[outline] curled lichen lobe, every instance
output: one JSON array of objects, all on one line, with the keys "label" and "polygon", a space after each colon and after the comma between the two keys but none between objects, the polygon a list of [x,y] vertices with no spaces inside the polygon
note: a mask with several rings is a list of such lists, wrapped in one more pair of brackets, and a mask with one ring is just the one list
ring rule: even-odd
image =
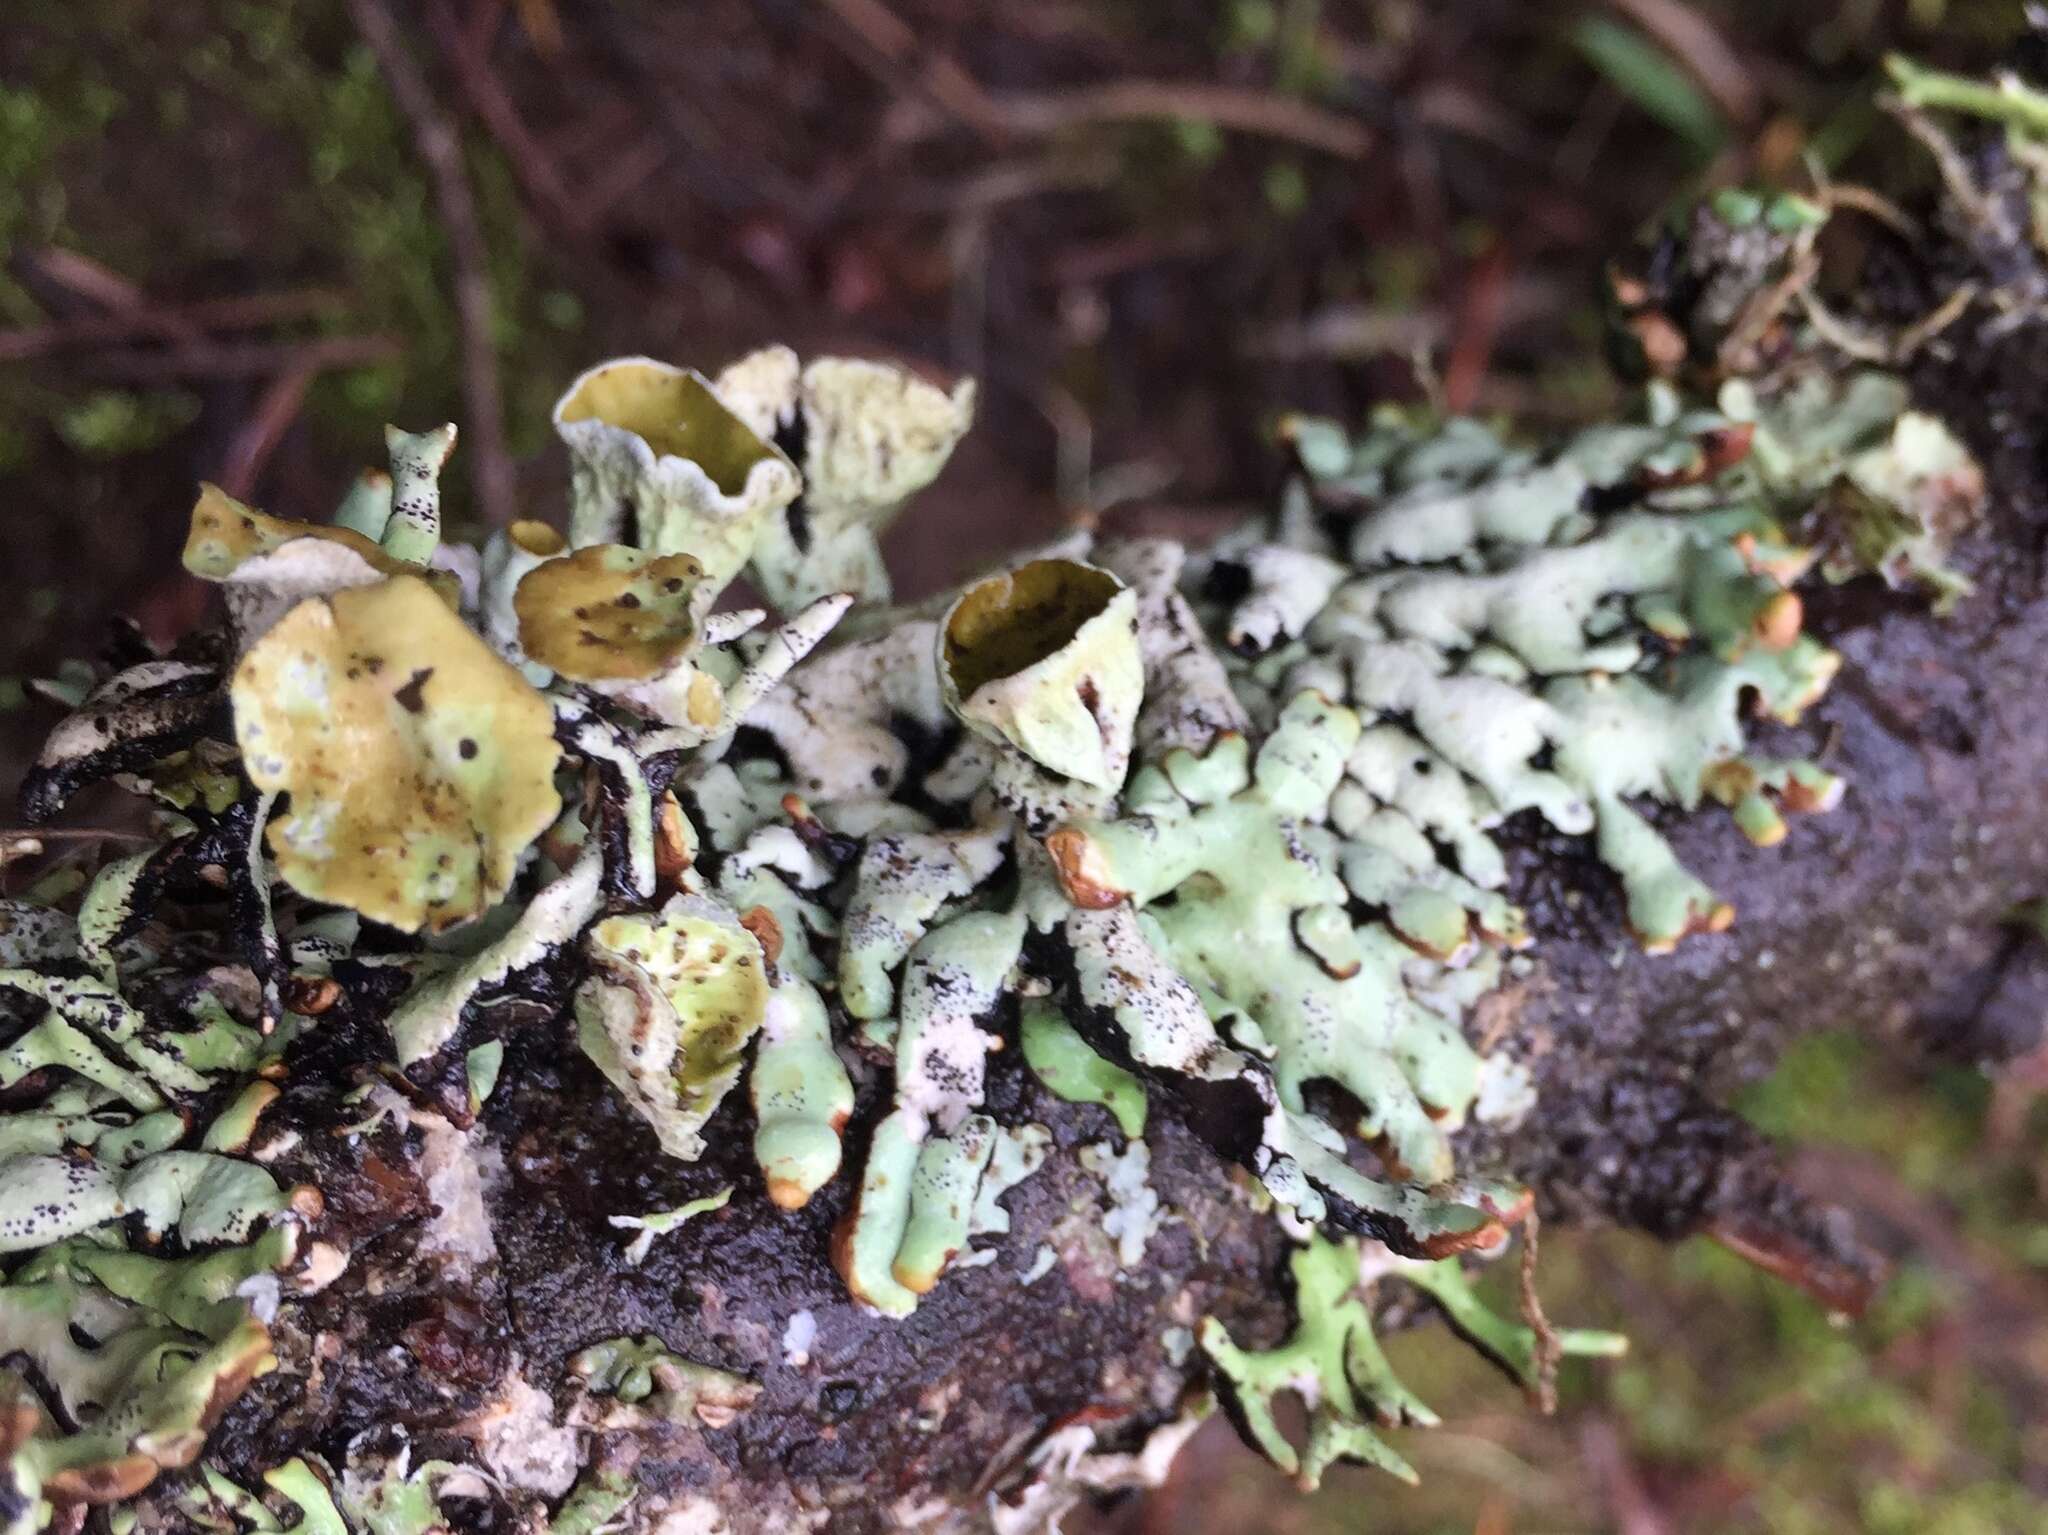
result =
[{"label": "curled lichen lobe", "polygon": [[237,739],[250,779],[259,789],[292,797],[268,831],[279,874],[305,895],[338,902],[402,929],[443,928],[479,915],[509,888],[520,856],[561,808],[552,777],[559,754],[547,701],[490,650],[423,582],[400,578],[303,602],[265,636],[237,668],[231,688]]}]

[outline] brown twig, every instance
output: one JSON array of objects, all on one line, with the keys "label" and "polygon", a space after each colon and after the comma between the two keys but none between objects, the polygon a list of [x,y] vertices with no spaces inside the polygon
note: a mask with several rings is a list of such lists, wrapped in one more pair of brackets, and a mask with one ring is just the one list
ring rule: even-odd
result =
[{"label": "brown twig", "polygon": [[[821,197],[807,178],[793,173],[772,156],[757,114],[737,118],[717,105],[731,85],[716,50],[705,48],[696,6],[580,6],[577,31],[579,55],[618,77],[611,92],[628,102],[627,123],[649,122],[668,139],[674,151],[669,162],[678,189],[714,208],[761,207],[808,226],[817,215]],[[603,157],[613,139],[609,130],[589,142],[591,151]],[[570,184],[578,184],[584,173],[571,167]],[[557,144],[557,163],[566,163],[566,151]]]},{"label": "brown twig", "polygon": [[1868,334],[1836,315],[1813,292],[1802,289],[1796,294],[1813,329],[1824,341],[1856,360],[1885,366],[1893,361],[1893,349],[1889,340]]},{"label": "brown twig", "polygon": [[[428,8],[428,23],[441,52],[453,70],[459,88],[472,113],[500,147],[513,174],[541,215],[573,239],[582,240],[589,231],[589,220],[564,181],[552,155],[526,125],[514,101],[488,64],[488,36],[477,40],[468,35],[445,0]],[[562,40],[557,29],[552,50],[559,52]],[[537,51],[550,52],[535,36]]]},{"label": "brown twig", "polygon": [[1209,256],[1224,245],[1224,236],[1212,229],[1193,227],[1165,235],[1142,229],[1070,248],[1055,255],[1047,280],[1060,287],[1099,283],[1144,267]]},{"label": "brown twig", "polygon": [[1532,1207],[1524,1220],[1518,1280],[1521,1315],[1535,1337],[1533,1356],[1535,1378],[1532,1384],[1538,1410],[1546,1417],[1554,1415],[1557,1407],[1556,1377],[1563,1350],[1557,1334],[1544,1311],[1534,1280],[1539,1257],[1540,1218]]},{"label": "brown twig", "polygon": [[552,0],[516,0],[516,9],[522,30],[542,57],[552,59],[560,57],[564,50],[563,29]]},{"label": "brown twig", "polygon": [[117,841],[137,845],[154,845],[158,839],[148,834],[104,827],[57,828],[37,827],[0,829],[0,849],[11,850],[24,847],[28,843]]},{"label": "brown twig", "polygon": [[1829,212],[1845,208],[1864,213],[1891,229],[1902,238],[1911,241],[1920,239],[1921,233],[1918,223],[1890,200],[1873,189],[1854,183],[1824,182],[1819,187],[1819,200]]},{"label": "brown twig", "polygon": [[1767,1210],[1726,1210],[1713,1217],[1703,1229],[1703,1235],[1760,1270],[1804,1291],[1832,1314],[1850,1318],[1860,1317],[1876,1294],[1881,1275],[1828,1250],[1809,1233],[1783,1220],[1773,1220]]},{"label": "brown twig", "polygon": [[907,81],[948,115],[994,142],[1007,133],[999,109],[979,84],[964,68],[944,53],[924,47],[914,30],[878,0],[824,0],[825,7],[882,59],[887,67],[882,80],[893,88]]},{"label": "brown twig", "polygon": [[671,157],[671,146],[662,135],[649,130],[612,158],[608,167],[592,178],[583,195],[575,202],[574,215],[586,228],[598,225],[612,208],[637,190],[665,166]]},{"label": "brown twig", "polygon": [[1918,320],[1903,328],[1895,339],[1893,353],[1895,362],[1902,363],[1910,359],[1923,346],[1937,337],[1963,315],[1978,296],[1978,286],[1973,282],[1965,281],[1960,283],[1938,304]]},{"label": "brown twig", "polygon": [[1997,202],[1979,187],[1970,166],[1949,136],[1924,112],[1887,93],[1878,98],[1879,107],[1893,117],[1923,146],[1934,160],[1947,193],[1976,231],[2006,232],[2008,221]]},{"label": "brown twig", "polygon": [[[1362,159],[1370,153],[1376,138],[1366,126],[1351,117],[1282,95],[1214,83],[1133,79],[1045,92],[1015,92],[987,97],[997,122],[1006,133],[1021,137],[1043,137],[1081,126],[1115,122],[1174,120],[1205,122],[1222,129],[1289,142],[1346,159]],[[884,134],[902,143],[929,136],[938,128],[928,114],[894,114]]]},{"label": "brown twig", "polygon": [[1349,362],[1381,354],[1406,354],[1439,346],[1448,332],[1448,319],[1441,309],[1413,309],[1364,303],[1336,304],[1278,324],[1262,321],[1245,329],[1236,350],[1240,356],[1265,361],[1339,360]]},{"label": "brown twig", "polygon": [[218,483],[231,496],[239,500],[250,499],[263,470],[289,426],[298,415],[318,370],[301,364],[277,375],[265,390],[256,408],[233,436],[224,458]]},{"label": "brown twig", "polygon": [[119,312],[149,309],[149,296],[142,287],[91,256],[60,246],[43,246],[24,252],[21,259],[32,272],[69,293],[103,309]]},{"label": "brown twig", "polygon": [[309,318],[339,306],[342,297],[331,289],[305,289],[266,294],[242,295],[178,304],[136,308],[0,333],[0,362],[21,361],[59,351],[153,337],[178,337],[257,328]]},{"label": "brown twig", "polygon": [[1491,362],[1503,318],[1511,261],[1505,244],[1496,242],[1473,262],[1457,306],[1444,373],[1443,390],[1446,409],[1462,415],[1471,409]]},{"label": "brown twig", "polygon": [[1119,164],[1112,154],[1091,152],[1080,154],[1039,154],[1027,159],[999,160],[960,178],[921,180],[904,179],[900,186],[874,188],[870,195],[872,205],[910,213],[947,214],[968,218],[981,217],[1006,204],[1043,195],[1102,188],[1114,183]]},{"label": "brown twig", "polygon": [[381,334],[327,337],[305,342],[200,342],[163,349],[125,351],[92,356],[82,361],[81,370],[103,377],[141,383],[199,378],[266,377],[304,367],[316,372],[363,366],[402,356],[403,348],[397,338]]},{"label": "brown twig", "polygon": [[[1326,360],[1352,361],[1380,354],[1404,355],[1445,345],[1453,320],[1441,307],[1416,309],[1344,302],[1313,311],[1296,320],[1246,327],[1237,350],[1240,356],[1281,361]],[[1557,313],[1559,285],[1536,272],[1511,272],[1505,281],[1498,324],[1504,330],[1535,324]],[[1493,388],[1500,380],[1486,379],[1484,388]]]},{"label": "brown twig", "polygon": [[1616,1535],[1670,1535],[1672,1525],[1647,1491],[1618,1429],[1606,1418],[1590,1418],[1580,1430],[1581,1456],[1594,1481],[1601,1487]]},{"label": "brown twig", "polygon": [[399,110],[412,127],[416,147],[431,176],[449,248],[462,353],[466,441],[474,445],[472,477],[480,520],[498,527],[512,519],[515,503],[513,467],[505,441],[501,391],[494,342],[487,250],[464,164],[460,141],[408,47],[385,0],[347,0],[351,18],[379,63]]},{"label": "brown twig", "polygon": [[634,103],[632,92],[613,91],[585,104],[578,115],[550,129],[544,148],[554,164],[566,167],[570,180],[581,179],[576,167],[588,157],[606,154],[621,137],[638,132],[645,115]]},{"label": "brown twig", "polygon": [[1718,349],[1717,359],[1723,367],[1732,372],[1746,370],[1750,353],[1763,339],[1790,303],[1811,298],[1810,287],[1820,268],[1819,254],[1809,246],[1797,251],[1784,274],[1771,286],[1752,296]]},{"label": "brown twig", "polygon": [[0,895],[11,889],[13,873],[40,858],[59,858],[51,850],[51,844],[70,843],[82,852],[89,845],[114,842],[130,845],[151,845],[156,840],[148,835],[103,828],[38,828],[34,829],[0,829]]}]

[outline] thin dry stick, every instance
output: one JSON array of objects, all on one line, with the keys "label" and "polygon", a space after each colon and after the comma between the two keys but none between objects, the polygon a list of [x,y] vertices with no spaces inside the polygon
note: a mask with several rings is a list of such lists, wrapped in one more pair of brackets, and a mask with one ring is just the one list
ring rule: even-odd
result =
[{"label": "thin dry stick", "polygon": [[1921,232],[1917,223],[1893,202],[1870,188],[1856,184],[1825,181],[1815,159],[1809,161],[1818,184],[1821,202],[1831,212],[1838,208],[1846,208],[1864,213],[1882,223],[1906,240],[1919,240]]},{"label": "thin dry stick", "polygon": [[1372,149],[1374,135],[1357,120],[1286,96],[1208,83],[1130,80],[1060,92],[1000,98],[1004,123],[1021,132],[1049,133],[1080,122],[1159,119],[1204,121],[1229,130],[1288,141],[1350,159],[1363,159]]},{"label": "thin dry stick", "polygon": [[671,157],[672,147],[665,137],[649,131],[615,157],[609,168],[595,175],[575,205],[574,214],[584,227],[596,226],[616,204],[625,199],[664,167]]},{"label": "thin dry stick", "polygon": [[1887,93],[1879,97],[1878,105],[1903,125],[1934,159],[1947,192],[1976,230],[2002,232],[2007,223],[1996,201],[1980,190],[1970,167],[1952,140],[1923,112]]},{"label": "thin dry stick", "polygon": [[1449,353],[1444,369],[1443,389],[1446,408],[1457,415],[1469,412],[1488,369],[1502,324],[1511,259],[1505,243],[1496,243],[1474,262],[1458,304]]},{"label": "thin dry stick", "polygon": [[[913,82],[930,100],[955,119],[977,130],[984,138],[999,139],[1005,131],[997,108],[977,81],[964,68],[945,54],[925,49],[914,30],[878,0],[825,0],[826,7],[897,71],[910,71],[922,60],[924,67]],[[895,81],[884,76],[884,83],[894,87]]]},{"label": "thin dry stick", "polygon": [[515,0],[521,27],[540,55],[551,60],[559,57],[565,48],[562,25],[551,0]]},{"label": "thin dry stick", "polygon": [[1759,97],[1753,74],[1718,28],[1682,0],[1608,0],[1612,8],[1628,16],[1653,37],[1694,77],[1732,121],[1745,125],[1755,121],[1759,110]]},{"label": "thin dry stick", "polygon": [[1888,340],[1866,334],[1850,323],[1836,316],[1811,291],[1801,290],[1797,296],[1815,332],[1826,342],[1852,358],[1873,364],[1886,365],[1893,361],[1893,348]]},{"label": "thin dry stick", "polygon": [[1810,245],[1797,253],[1783,276],[1769,288],[1752,297],[1719,347],[1719,356],[1732,371],[1739,371],[1743,357],[1758,344],[1790,303],[1810,296],[1810,287],[1820,268],[1820,258]]},{"label": "thin dry stick", "polygon": [[[148,834],[113,828],[93,827],[59,828],[37,827],[0,829],[0,850],[42,852],[44,844],[52,842],[83,842],[114,841],[138,845],[155,845],[158,839]],[[28,844],[37,844],[31,850]]]},{"label": "thin dry stick", "polygon": [[113,311],[141,311],[149,308],[149,296],[142,287],[107,265],[88,255],[62,246],[43,246],[24,253],[25,262],[37,274],[79,298]]},{"label": "thin dry stick", "polygon": [[301,368],[324,371],[388,361],[402,354],[402,346],[395,336],[373,334],[361,336],[338,336],[303,342],[198,342],[157,350],[126,351],[94,355],[80,360],[80,369],[95,376],[143,383],[192,378],[266,377]]},{"label": "thin dry stick", "polygon": [[1563,1348],[1543,1309],[1534,1281],[1539,1253],[1540,1219],[1532,1208],[1524,1220],[1519,1276],[1520,1300],[1522,1315],[1534,1334],[1535,1391],[1537,1406],[1544,1416],[1554,1415],[1557,1406],[1556,1379]]},{"label": "thin dry stick", "polygon": [[[1347,159],[1364,159],[1375,144],[1373,133],[1356,119],[1285,96],[1219,84],[1133,79],[1055,91],[991,95],[987,98],[1005,132],[1021,137],[1041,137],[1079,126],[1108,122],[1171,120],[1207,122],[1226,130],[1285,141]],[[928,137],[940,126],[927,115],[892,114],[891,135],[901,141]]]},{"label": "thin dry stick", "polygon": [[453,266],[456,309],[462,344],[466,442],[475,444],[472,475],[480,517],[489,525],[500,526],[512,519],[515,503],[514,469],[505,443],[501,392],[492,333],[492,305],[486,249],[457,134],[438,106],[432,89],[406,45],[385,0],[347,0],[350,16],[380,65],[399,110],[412,126],[416,147],[433,180]]},{"label": "thin dry stick", "polygon": [[[30,866],[43,859],[37,878],[44,877],[77,860],[94,846],[110,842],[126,845],[153,845],[156,839],[148,835],[101,828],[38,828],[32,831],[17,829],[0,829],[0,897],[13,892],[15,874],[30,871]],[[69,844],[72,851],[56,852],[52,844]]]},{"label": "thin dry stick", "polygon": [[1579,1436],[1582,1461],[1604,1493],[1613,1529],[1620,1535],[1670,1535],[1671,1525],[1645,1488],[1619,1431],[1608,1418],[1591,1418],[1582,1425]]},{"label": "thin dry stick", "polygon": [[148,835],[104,828],[38,828],[32,829],[0,829],[0,881],[12,867],[49,854],[53,844],[81,845],[114,842],[130,845],[152,845],[156,839]]},{"label": "thin dry stick", "polygon": [[[476,41],[466,36],[450,5],[434,4],[428,12],[429,25],[473,113],[502,150],[513,173],[541,214],[573,239],[581,240],[588,232],[588,223],[549,152],[526,126],[510,94],[489,66],[487,37]],[[552,47],[558,52],[562,41],[557,30]]]},{"label": "thin dry stick", "polygon": [[1937,337],[1965,313],[1979,294],[1975,282],[1961,282],[1944,299],[1924,316],[1899,332],[1894,344],[1894,359],[1902,363],[1908,360],[1925,344]]},{"label": "thin dry stick", "polygon": [[243,295],[122,311],[0,333],[0,362],[18,361],[62,350],[154,337],[253,329],[309,318],[338,307],[342,297],[332,289],[305,289],[266,294]]},{"label": "thin dry stick", "polygon": [[279,374],[266,389],[257,406],[233,437],[224,459],[220,475],[220,485],[232,498],[249,500],[269,460],[290,424],[296,419],[318,370],[301,365]]}]

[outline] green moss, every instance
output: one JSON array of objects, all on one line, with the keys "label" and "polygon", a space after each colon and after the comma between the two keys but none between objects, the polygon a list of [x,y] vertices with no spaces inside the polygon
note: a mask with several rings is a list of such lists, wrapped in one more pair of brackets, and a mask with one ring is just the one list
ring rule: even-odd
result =
[{"label": "green moss", "polygon": [[110,458],[155,448],[191,422],[199,412],[199,400],[183,390],[141,393],[103,389],[65,407],[55,422],[59,435],[77,451],[89,457]]},{"label": "green moss", "polygon": [[[254,167],[270,191],[260,237],[268,271],[308,273],[349,296],[318,328],[404,337],[404,359],[321,375],[310,389],[306,416],[329,449],[352,451],[391,419],[439,420],[460,414],[460,343],[448,253],[432,185],[370,51],[352,39],[342,8],[316,0],[224,0],[175,15],[128,0],[81,0],[77,5],[38,8],[21,78],[0,86],[0,249],[52,244],[83,251],[157,295],[206,297],[213,269],[246,261],[247,229],[213,213],[234,210],[242,190],[209,156],[231,156],[239,173]],[[562,283],[519,229],[523,214],[514,175],[493,143],[479,135],[464,146],[485,244],[511,449],[530,454],[545,441],[551,392],[582,347],[582,315],[562,305]],[[12,423],[47,421],[81,451],[107,457],[147,450],[191,414],[177,393],[88,392],[7,379],[0,398]],[[82,161],[108,142],[149,135],[191,146],[185,175],[196,188],[189,217],[175,224],[140,217]],[[0,322],[26,326],[47,321],[41,307],[9,273],[0,272]],[[448,474],[454,506],[466,507],[469,468],[458,459]]]}]

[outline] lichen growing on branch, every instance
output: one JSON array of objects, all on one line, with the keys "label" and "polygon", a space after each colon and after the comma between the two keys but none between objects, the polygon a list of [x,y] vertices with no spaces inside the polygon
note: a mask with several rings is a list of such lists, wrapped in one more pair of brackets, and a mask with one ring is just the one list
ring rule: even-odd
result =
[{"label": "lichen growing on branch", "polygon": [[[1482,1112],[1528,1112],[1467,1026],[1532,939],[1509,895],[1502,825],[1524,812],[1587,844],[1619,885],[1634,938],[1653,954],[1735,920],[1735,902],[1684,868],[1661,825],[1713,799],[1761,846],[1845,792],[1820,764],[1751,750],[1753,716],[1796,722],[1840,665],[1803,627],[1802,586],[1867,570],[1954,598],[1942,551],[1982,489],[1963,451],[1882,372],[1726,379],[1708,404],[1657,385],[1642,414],[1540,446],[1420,411],[1285,424],[1291,474],[1273,512],[1206,548],[1078,535],[915,608],[893,609],[875,536],[940,470],[971,419],[974,393],[886,365],[771,349],[709,375],[637,357],[592,368],[556,407],[574,484],[566,524],[514,522],[475,554],[445,544],[437,479],[454,430],[389,434],[390,475],[361,480],[332,524],[285,521],[202,491],[185,562],[225,591],[228,625],[100,680],[52,735],[21,796],[34,821],[106,778],[147,797],[158,838],[74,890],[0,905],[0,1251],[17,1255],[0,1290],[0,1393],[0,1518],[18,1535],[112,1504],[145,1527],[427,1531],[456,1503],[496,1503],[526,1528],[655,1527],[687,1494],[634,1480],[622,1442],[724,1431],[755,1406],[761,1384],[621,1326],[563,1359],[500,1358],[428,1446],[388,1424],[234,1476],[208,1456],[208,1430],[281,1356],[310,1369],[301,1312],[357,1267],[393,1261],[353,1182],[417,1189],[403,1261],[476,1276],[501,1259],[483,1192],[507,1158],[490,1106],[540,1063],[585,1057],[655,1166],[690,1167],[736,1136],[759,1181],[588,1212],[627,1268],[754,1200],[776,1221],[843,1191],[831,1252],[849,1305],[903,1318],[957,1268],[992,1261],[1010,1229],[1002,1197],[1065,1152],[991,1089],[990,1055],[1013,1050],[1055,1097],[1100,1107],[1106,1138],[1074,1153],[1102,1189],[1101,1250],[1130,1267],[1172,1219],[1148,1181],[1151,1111],[1184,1121],[1234,1189],[1292,1236],[1296,1333],[1275,1351],[1246,1350],[1212,1317],[1198,1338],[1223,1404],[1257,1445],[1310,1483],[1337,1457],[1406,1470],[1373,1425],[1430,1422],[1373,1343],[1371,1281],[1395,1276],[1430,1293],[1468,1338],[1526,1376],[1538,1336],[1482,1309],[1460,1262],[1505,1248],[1530,1196],[1499,1169],[1460,1167],[1458,1132]],[[1281,1436],[1270,1403],[1284,1389],[1311,1401],[1305,1451]],[[1137,1475],[1079,1445],[1060,1474]],[[722,605],[745,573],[781,615]],[[802,1354],[818,1321],[791,1317],[785,1348]],[[1563,1334],[1565,1351],[1608,1352],[1612,1340]]]}]

